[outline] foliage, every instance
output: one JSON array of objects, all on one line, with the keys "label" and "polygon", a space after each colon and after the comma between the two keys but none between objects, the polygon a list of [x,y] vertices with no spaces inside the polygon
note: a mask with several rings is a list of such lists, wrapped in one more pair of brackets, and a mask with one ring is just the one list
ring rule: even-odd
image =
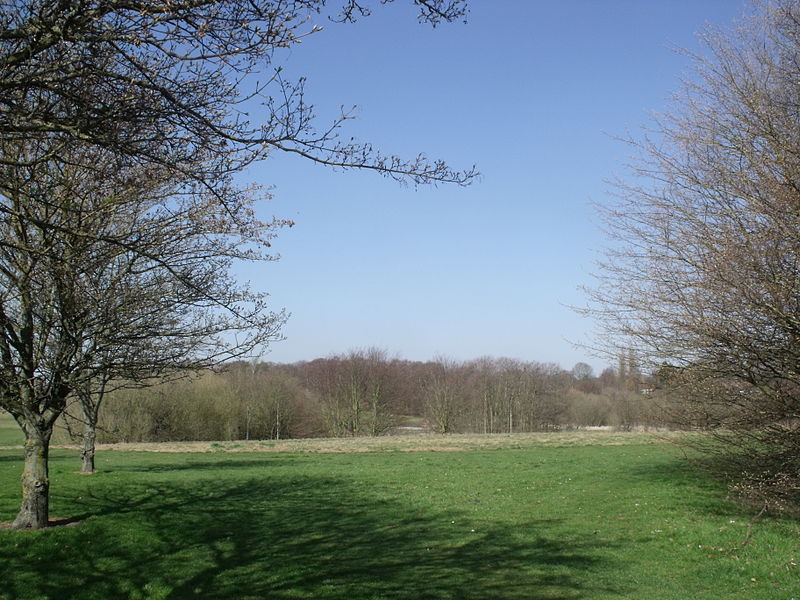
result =
[{"label": "foliage", "polygon": [[[276,224],[263,223],[253,216],[251,193],[233,188],[226,208],[182,180],[177,182],[160,169],[145,169],[117,160],[114,155],[81,145],[59,148],[60,158],[70,163],[30,160],[28,164],[0,165],[0,406],[12,414],[25,433],[28,464],[23,482],[23,504],[18,521],[19,527],[37,527],[47,516],[47,448],[54,423],[61,415],[71,394],[79,398],[88,424],[93,427],[104,391],[119,385],[135,385],[182,370],[198,369],[253,352],[275,337],[284,317],[269,311],[261,295],[234,281],[230,270],[236,260],[268,260],[265,250]],[[1,150],[18,158],[36,155],[42,147],[52,148],[52,141],[35,139],[23,144],[2,143]]]},{"label": "foliage", "polygon": [[[510,360],[485,358],[464,363],[419,362],[390,359],[386,352],[373,349],[288,365],[250,362],[229,363],[225,369],[204,373],[202,377],[170,382],[147,389],[122,390],[110,394],[99,425],[98,438],[104,442],[275,439],[329,436],[373,436],[400,431],[395,426],[410,418],[420,429],[445,433],[457,432],[498,433],[543,431],[594,426],[624,430],[665,427],[666,423],[654,397],[629,389],[629,380],[620,382],[613,376],[577,380],[556,366]],[[448,386],[446,395],[432,395],[444,382]],[[582,392],[586,384],[597,392]],[[446,417],[447,431],[441,431]]]},{"label": "foliage", "polygon": [[715,449],[754,459],[744,470],[765,473],[749,481],[800,482],[800,321],[800,211],[797,110],[800,99],[800,4],[795,0],[763,2],[730,33],[710,29],[703,38],[708,55],[693,57],[696,70],[677,95],[673,109],[658,118],[652,136],[630,143],[639,151],[628,178],[617,182],[618,202],[601,208],[613,244],[600,268],[589,311],[601,324],[600,342],[623,356],[629,351],[647,361],[646,367],[672,369],[671,383],[686,426],[697,424],[738,434],[721,436]]},{"label": "foliage", "polygon": [[[0,531],[0,599],[19,600],[54,598],[328,598],[565,598],[682,600],[687,597],[762,600],[789,597],[796,588],[799,552],[796,523],[764,516],[743,548],[751,515],[721,498],[722,487],[693,471],[673,451],[657,445],[513,448],[515,436],[506,436],[507,449],[469,452],[407,452],[354,454],[210,453],[196,454],[111,452],[101,455],[102,471],[90,479],[76,474],[72,455],[55,452],[52,471],[59,493],[53,499],[54,515],[81,523],[40,532]],[[14,477],[20,465],[15,455],[0,450],[0,481]],[[7,486],[0,488],[0,522],[13,514],[16,497]]]},{"label": "foliage", "polygon": [[102,442],[116,442],[216,440],[279,439],[322,434],[322,428],[309,406],[308,392],[300,388],[295,380],[281,372],[262,371],[253,373],[204,373],[198,378],[169,382],[146,389],[121,390],[110,395],[99,422],[98,439]]},{"label": "foliage", "polygon": [[385,351],[375,348],[361,351],[352,351],[347,355],[331,357],[325,360],[313,361],[303,367],[303,377],[310,390],[317,395],[320,415],[328,435],[337,436],[380,435],[392,427],[394,418],[388,407],[396,403],[389,379],[390,368]]},{"label": "foliage", "polygon": [[[350,116],[345,113],[326,129],[317,130],[312,107],[305,101],[302,80],[294,85],[269,68],[274,52],[291,47],[319,27],[303,32],[307,17],[323,9],[324,0],[209,0],[178,2],[98,0],[76,4],[35,0],[3,2],[0,14],[0,314],[0,405],[12,414],[26,434],[26,467],[23,477],[23,504],[14,526],[38,528],[47,524],[49,490],[48,453],[53,424],[62,414],[71,395],[79,398],[87,425],[85,457],[93,459],[94,428],[108,384],[137,384],[178,368],[196,369],[232,356],[247,356],[274,337],[283,317],[266,312],[263,296],[235,283],[229,273],[233,261],[265,259],[271,231],[285,222],[261,223],[255,216],[253,190],[236,183],[235,176],[276,149],[328,166],[371,170],[404,182],[469,184],[475,169],[457,172],[440,160],[404,159],[378,151],[369,144],[339,139],[339,127]],[[464,17],[462,0],[416,0],[420,19],[433,25]],[[351,21],[370,12],[353,0],[340,7],[339,21]],[[252,124],[246,110],[261,102],[261,117]]]}]

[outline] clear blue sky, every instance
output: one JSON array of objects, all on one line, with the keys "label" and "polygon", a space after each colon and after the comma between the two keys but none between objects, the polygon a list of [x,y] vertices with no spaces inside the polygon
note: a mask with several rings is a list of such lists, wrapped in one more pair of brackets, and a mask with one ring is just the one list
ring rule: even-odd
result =
[{"label": "clear blue sky", "polygon": [[273,344],[264,360],[288,363],[375,345],[406,359],[425,360],[440,354],[460,361],[486,355],[557,363],[568,369],[581,360],[601,369],[606,363],[571,343],[585,341],[593,325],[567,307],[585,302],[578,286],[588,282],[597,253],[606,244],[590,203],[607,197],[606,179],[621,171],[629,149],[611,136],[640,131],[652,111],[663,110],[691,63],[672,48],[701,49],[695,34],[709,23],[727,26],[750,5],[742,0],[562,0],[472,0],[468,24],[446,24],[435,29],[417,23],[412,3],[399,0],[352,26],[316,20],[326,28],[287,54],[284,64],[289,76],[308,76],[307,93],[323,123],[343,105],[358,105],[358,120],[349,122],[345,133],[373,143],[384,151],[411,157],[422,151],[458,167],[478,166],[483,178],[470,187],[407,188],[369,172],[336,172],[293,157],[277,155],[253,167],[246,178],[273,187],[274,199],[262,208],[263,214],[293,219],[297,226],[282,232],[273,246],[281,261],[241,270],[256,288],[270,292],[273,306],[293,313],[283,332],[287,340]]}]

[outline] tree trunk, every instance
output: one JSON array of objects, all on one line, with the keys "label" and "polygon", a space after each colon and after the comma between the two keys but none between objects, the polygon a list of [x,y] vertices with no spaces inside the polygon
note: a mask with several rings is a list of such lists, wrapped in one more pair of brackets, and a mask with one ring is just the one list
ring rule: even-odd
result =
[{"label": "tree trunk", "polygon": [[85,431],[83,435],[83,448],[81,452],[82,463],[81,472],[83,474],[92,474],[96,472],[95,463],[96,429],[94,422],[87,422]]},{"label": "tree trunk", "polygon": [[98,392],[96,401],[92,403],[92,397],[90,393],[81,399],[81,405],[84,416],[85,426],[85,430],[83,436],[83,447],[81,453],[82,465],[80,473],[85,474],[92,474],[96,472],[95,462],[96,446],[97,425],[99,418],[100,407],[104,397],[105,381],[102,381]]},{"label": "tree trunk", "polygon": [[22,506],[12,526],[16,529],[40,529],[48,526],[49,512],[49,484],[48,465],[49,443],[52,432],[52,426],[42,429],[32,426],[24,427],[26,437],[24,447],[25,457],[22,478]]}]

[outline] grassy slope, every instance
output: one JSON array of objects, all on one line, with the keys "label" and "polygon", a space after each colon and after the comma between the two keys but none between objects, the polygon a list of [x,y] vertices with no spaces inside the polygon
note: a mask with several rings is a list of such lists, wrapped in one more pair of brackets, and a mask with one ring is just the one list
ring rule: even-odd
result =
[{"label": "grassy slope", "polygon": [[[751,543],[740,549],[749,517],[724,501],[722,487],[690,471],[672,447],[637,444],[619,446],[543,446],[460,452],[392,452],[317,454],[249,452],[180,453],[104,452],[99,459],[100,473],[92,477],[78,476],[75,451],[54,452],[52,514],[83,519],[82,524],[39,532],[0,531],[0,599],[49,598],[99,599],[114,598],[322,598],[355,600],[373,598],[624,599],[676,599],[697,598],[787,600],[800,594],[800,533],[797,522],[765,518],[754,525]],[[11,519],[18,504],[19,451],[0,450],[0,521]]]}]

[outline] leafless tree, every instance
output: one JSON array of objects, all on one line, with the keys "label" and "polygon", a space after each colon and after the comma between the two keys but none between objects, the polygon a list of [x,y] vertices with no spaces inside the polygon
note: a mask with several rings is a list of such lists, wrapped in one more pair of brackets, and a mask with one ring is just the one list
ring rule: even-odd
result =
[{"label": "leafless tree", "polygon": [[[236,171],[276,150],[291,153],[325,165],[373,170],[392,178],[421,184],[440,180],[466,184],[474,175],[474,171],[454,172],[444,162],[420,156],[407,160],[380,152],[369,144],[339,138],[339,128],[352,114],[346,110],[331,124],[318,128],[313,107],[305,100],[303,79],[290,83],[273,63],[274,54],[291,47],[323,28],[310,22],[325,6],[325,0],[79,0],[61,3],[48,0],[13,0],[0,3],[0,131],[5,139],[27,139],[30,135],[44,133],[67,143],[77,138],[141,162],[165,165],[215,190],[215,178],[208,176],[222,170]],[[463,0],[413,0],[418,7],[420,20],[434,25],[464,17]],[[347,0],[333,20],[350,21],[370,13],[363,3]],[[25,156],[26,161],[51,160],[60,154],[59,146],[50,146],[44,154]],[[20,157],[2,156],[0,162],[17,163]]]},{"label": "leafless tree", "polygon": [[468,367],[445,357],[439,357],[432,362],[425,365],[426,369],[425,377],[422,383],[424,394],[424,413],[432,430],[437,433],[443,434],[452,433],[458,430],[460,417],[465,410],[463,387],[468,379],[465,372]]},{"label": "leafless tree", "polygon": [[616,182],[617,202],[601,208],[613,243],[605,261],[601,264],[589,312],[600,322],[602,339],[615,355],[640,357],[651,371],[665,364],[678,374],[671,382],[681,384],[684,397],[712,410],[716,428],[737,433],[723,436],[729,450],[746,445],[749,468],[763,474],[762,480],[800,481],[800,217],[800,128],[800,4],[795,0],[762,2],[730,32],[710,30],[703,36],[708,54],[693,57],[697,69],[676,97],[674,109],[659,118],[654,134],[631,143],[638,151],[629,178]]},{"label": "leafless tree", "polygon": [[[326,166],[371,170],[401,181],[470,183],[475,170],[457,171],[422,155],[409,160],[382,153],[368,144],[340,138],[340,127],[351,115],[347,110],[330,125],[319,128],[304,94],[303,81],[289,82],[272,64],[272,56],[318,30],[307,21],[324,7],[324,0],[146,0],[79,0],[73,1],[14,0],[0,3],[0,235],[2,402],[26,433],[26,461],[23,476],[23,506],[15,523],[19,527],[41,527],[47,524],[47,451],[52,428],[70,394],[82,394],[86,401],[98,398],[104,382],[155,376],[161,369],[143,356],[158,356],[160,365],[201,365],[225,356],[238,356],[274,336],[280,317],[266,311],[263,297],[229,278],[230,260],[258,260],[275,224],[260,223],[253,217],[252,190],[233,185],[234,174],[273,151],[287,152]],[[421,20],[434,24],[463,17],[462,0],[415,0]],[[362,3],[351,0],[343,3],[337,20],[351,21],[370,12]],[[78,194],[65,187],[79,177]],[[139,298],[161,286],[161,296]],[[246,112],[255,108],[261,113],[251,120]],[[128,202],[136,194],[145,200]]]},{"label": "leafless tree", "polygon": [[389,376],[390,368],[386,352],[376,347],[363,350],[353,350],[344,355],[337,355],[324,359],[319,359],[305,366],[306,381],[319,397],[321,413],[330,435],[337,436],[379,435],[386,432],[395,422],[390,406],[394,396]]},{"label": "leafless tree", "polygon": [[592,366],[584,362],[577,362],[573,367],[571,371],[572,376],[578,381],[582,381],[590,379],[594,376],[594,372]]},{"label": "leafless tree", "polygon": [[[261,223],[253,216],[254,195],[231,187],[226,207],[162,173],[120,163],[107,152],[77,144],[59,161],[28,161],[0,168],[4,189],[0,225],[0,405],[12,415],[25,433],[25,463],[23,471],[23,503],[14,526],[38,528],[48,524],[48,446],[54,423],[62,413],[71,394],[79,397],[90,422],[96,420],[97,402],[109,387],[141,382],[185,369],[198,369],[231,357],[249,353],[275,337],[283,317],[268,310],[262,296],[233,281],[230,268],[234,261],[268,259],[265,248],[279,223]],[[39,154],[41,139],[26,143],[4,142],[3,151],[22,157]]]}]

